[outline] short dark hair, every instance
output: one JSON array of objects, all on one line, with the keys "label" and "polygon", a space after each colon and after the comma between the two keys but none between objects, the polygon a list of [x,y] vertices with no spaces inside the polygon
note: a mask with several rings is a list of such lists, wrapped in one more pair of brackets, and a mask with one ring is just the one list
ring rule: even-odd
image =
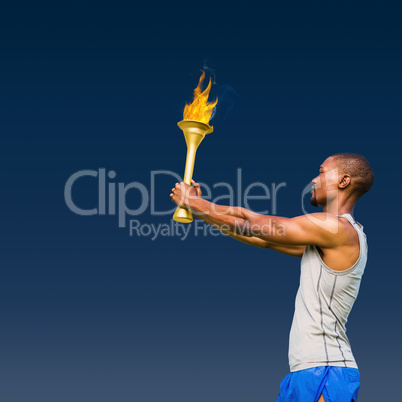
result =
[{"label": "short dark hair", "polygon": [[351,178],[351,183],[353,187],[354,192],[357,198],[359,198],[364,194],[369,191],[372,186],[374,182],[374,173],[367,159],[360,154],[352,153],[337,153],[332,156],[341,173],[345,174],[349,174]]}]

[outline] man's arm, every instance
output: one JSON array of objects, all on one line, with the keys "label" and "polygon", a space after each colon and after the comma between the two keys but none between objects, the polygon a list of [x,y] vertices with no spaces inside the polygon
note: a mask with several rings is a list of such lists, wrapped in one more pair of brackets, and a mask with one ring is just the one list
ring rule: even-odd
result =
[{"label": "man's arm", "polygon": [[185,183],[181,182],[176,184],[171,195],[172,199],[177,205],[190,209],[195,216],[203,220],[207,219],[214,224],[220,226],[224,225],[225,229],[238,235],[249,237],[253,236],[277,245],[290,246],[304,246],[313,244],[322,248],[333,248],[345,242],[345,233],[336,216],[328,213],[316,213],[290,218],[258,214],[241,207],[232,207],[214,204],[191,193],[192,188]]},{"label": "man's arm", "polygon": [[289,246],[274,244],[256,237],[250,237],[238,235],[229,231],[228,236],[229,236],[244,243],[262,248],[268,248],[279,252],[283,254],[301,258],[303,255],[305,250],[305,246]]},{"label": "man's arm", "polygon": [[226,235],[234,239],[249,245],[255,246],[261,248],[268,248],[279,252],[284,254],[301,258],[303,255],[306,246],[288,246],[275,244],[265,240],[259,238],[254,236],[249,236],[249,237],[237,234],[226,229],[224,225],[220,226],[213,223],[213,221],[209,220],[207,216],[204,216],[203,219],[205,222],[216,228]]},{"label": "man's arm", "polygon": [[225,226],[227,230],[239,235],[249,237],[253,236],[277,245],[290,246],[304,246],[312,244],[325,248],[330,248],[335,247],[343,241],[343,236],[339,236],[341,228],[337,219],[334,215],[326,213],[317,213],[299,216],[292,218],[264,215],[258,214],[241,207],[229,207],[214,204],[206,200],[197,197],[189,200],[187,206],[192,211],[194,215],[203,220],[207,217],[212,223]]}]

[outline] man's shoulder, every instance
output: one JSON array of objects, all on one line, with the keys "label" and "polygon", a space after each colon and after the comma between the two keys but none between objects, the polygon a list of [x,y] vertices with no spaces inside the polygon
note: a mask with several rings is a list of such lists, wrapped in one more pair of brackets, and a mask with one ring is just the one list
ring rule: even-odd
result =
[{"label": "man's shoulder", "polygon": [[337,216],[326,212],[318,212],[309,214],[301,215],[293,219],[299,220],[301,224],[310,230],[319,230],[322,234],[330,236],[337,235],[341,234],[342,230],[343,224]]}]

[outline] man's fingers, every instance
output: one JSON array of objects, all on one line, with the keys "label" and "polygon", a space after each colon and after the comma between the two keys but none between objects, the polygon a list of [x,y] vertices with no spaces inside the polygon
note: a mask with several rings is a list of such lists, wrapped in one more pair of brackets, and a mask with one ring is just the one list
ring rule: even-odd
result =
[{"label": "man's fingers", "polygon": [[192,181],[193,186],[196,190],[197,194],[197,196],[201,196],[202,194],[201,187],[200,189],[200,184],[196,182],[193,179]]}]

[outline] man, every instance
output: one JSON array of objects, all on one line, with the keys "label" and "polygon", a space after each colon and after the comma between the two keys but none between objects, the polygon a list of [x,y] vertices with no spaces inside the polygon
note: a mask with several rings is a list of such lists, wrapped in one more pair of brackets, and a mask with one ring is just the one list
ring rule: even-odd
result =
[{"label": "man", "polygon": [[358,199],[369,190],[374,181],[374,174],[367,160],[359,154],[342,153],[329,156],[320,167],[318,176],[312,180],[311,205],[323,207],[323,212],[303,215],[291,218],[258,214],[241,207],[231,207],[214,204],[202,198],[199,185],[193,181],[193,187],[178,182],[170,195],[176,204],[192,211],[193,215],[218,228],[224,233],[242,242],[263,248],[269,248],[293,256],[301,257],[300,285],[296,297],[295,310],[289,340],[289,356],[290,373],[282,381],[277,402],[293,401],[314,402],[356,402],[360,385],[360,375],[346,333],[346,322],[358,293],[367,258],[367,242],[362,226],[353,220],[353,210]]}]

